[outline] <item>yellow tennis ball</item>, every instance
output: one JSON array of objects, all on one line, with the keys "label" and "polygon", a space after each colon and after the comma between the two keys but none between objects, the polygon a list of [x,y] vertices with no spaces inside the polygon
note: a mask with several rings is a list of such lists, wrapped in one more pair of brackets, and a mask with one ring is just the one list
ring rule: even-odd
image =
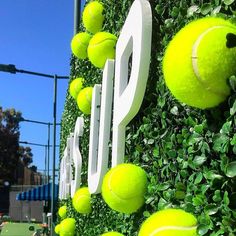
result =
[{"label": "yellow tennis ball", "polygon": [[70,95],[75,99],[77,99],[77,97],[83,86],[84,79],[80,77],[81,78],[77,78],[75,79],[70,83],[69,90]]},{"label": "yellow tennis ball", "polygon": [[86,59],[87,57],[87,49],[89,44],[90,38],[91,40],[91,35],[85,32],[83,32],[76,34],[72,39],[71,44],[71,48],[72,52],[77,58],[82,59]]},{"label": "yellow tennis ball", "polygon": [[75,231],[76,227],[75,224],[76,222],[74,218],[68,218],[64,219],[62,222],[61,220],[60,227],[60,236],[73,236],[75,235]]},{"label": "yellow tennis ball", "polygon": [[81,213],[82,214],[87,214],[91,212],[92,211],[91,204],[91,195],[89,191],[88,187],[83,187],[79,189],[78,189],[74,195],[72,201],[73,206],[77,212]]},{"label": "yellow tennis ball", "polygon": [[58,213],[61,218],[65,218],[67,214],[67,208],[64,204],[64,206],[61,206],[58,211]]},{"label": "yellow tennis ball", "polygon": [[112,232],[108,232],[101,235],[102,236],[125,236],[122,234],[114,231]]},{"label": "yellow tennis ball", "polygon": [[191,106],[203,109],[216,106],[225,100],[230,93],[230,89],[227,83],[227,79],[231,76],[236,74],[236,53],[235,42],[236,26],[228,21],[220,18],[212,17],[206,17],[192,22],[187,25],[177,33],[169,44],[166,50],[163,61],[163,71],[166,84],[172,93],[179,101]]},{"label": "yellow tennis ball", "polygon": [[91,108],[92,98],[93,88],[91,87],[87,87],[83,89],[82,89],[79,93],[77,97],[77,104],[79,108],[83,113],[88,115],[89,114],[91,113]]},{"label": "yellow tennis ball", "polygon": [[56,234],[59,234],[60,232],[60,224],[58,224],[56,225],[54,230]]},{"label": "yellow tennis ball", "polygon": [[183,210],[179,209],[166,209],[157,212],[151,215],[148,219],[144,221],[139,232],[138,236],[197,236],[197,220],[192,214],[188,213]]},{"label": "yellow tennis ball", "polygon": [[120,164],[108,171],[103,180],[102,187],[102,194],[104,201],[108,204],[110,208],[119,212],[124,213],[130,214],[138,210],[144,203],[144,195],[146,191],[147,187],[147,179],[146,172],[142,168],[137,166],[133,164],[126,163],[124,164]]},{"label": "yellow tennis ball", "polygon": [[94,2],[91,2],[85,7],[82,18],[84,26],[85,26],[86,30],[94,34],[100,31],[101,31],[104,19],[103,11],[104,9],[102,4],[96,1],[92,1]]},{"label": "yellow tennis ball", "polygon": [[96,34],[95,34],[90,41],[88,47],[88,57],[91,63],[95,66],[99,68],[103,68],[107,59],[114,59],[115,57],[115,46],[117,41],[117,37],[114,35],[107,32],[100,32]]}]

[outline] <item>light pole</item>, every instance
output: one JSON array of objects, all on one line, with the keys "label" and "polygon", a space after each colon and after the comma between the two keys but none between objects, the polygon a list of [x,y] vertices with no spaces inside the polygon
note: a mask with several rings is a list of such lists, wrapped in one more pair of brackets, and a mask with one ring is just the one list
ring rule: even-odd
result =
[{"label": "light pole", "polygon": [[52,188],[51,207],[52,218],[51,231],[51,235],[53,236],[54,234],[54,229],[53,224],[54,220],[55,208],[55,201],[54,197],[55,193],[55,170],[56,150],[56,121],[57,115],[56,117],[57,107],[57,80],[60,79],[69,79],[69,76],[59,76],[55,74],[54,75],[41,73],[29,71],[27,70],[17,69],[15,65],[11,64],[0,64],[0,71],[14,74],[19,73],[29,74],[43,77],[52,78],[54,81],[54,91],[53,110],[53,153],[52,172]]}]

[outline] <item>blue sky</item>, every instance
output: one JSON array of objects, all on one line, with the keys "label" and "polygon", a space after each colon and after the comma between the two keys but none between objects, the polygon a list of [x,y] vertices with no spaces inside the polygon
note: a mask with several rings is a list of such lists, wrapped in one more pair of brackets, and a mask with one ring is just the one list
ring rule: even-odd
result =
[{"label": "blue sky", "polygon": [[[71,54],[70,43],[73,36],[74,0],[42,0],[38,1],[24,0],[0,0],[0,64],[14,64],[17,68],[32,71],[50,74],[65,75],[70,75],[70,60]],[[22,74],[12,74],[0,72],[0,104],[4,109],[9,108],[14,108],[21,112],[25,119],[37,120],[47,122],[53,122],[53,79]],[[21,136],[19,140],[36,143],[46,144],[48,135],[46,126],[23,122],[21,122],[20,127]],[[63,110],[68,83],[65,79],[58,81],[57,122],[60,122],[61,117]],[[40,147],[31,146],[34,157],[34,163],[40,170],[44,168],[45,149]],[[59,130],[58,128],[57,142],[59,145]]]}]

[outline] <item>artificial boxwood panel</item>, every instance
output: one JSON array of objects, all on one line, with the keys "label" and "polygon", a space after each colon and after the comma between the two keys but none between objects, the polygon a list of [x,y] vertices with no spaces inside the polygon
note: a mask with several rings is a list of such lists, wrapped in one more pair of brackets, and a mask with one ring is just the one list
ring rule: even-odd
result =
[{"label": "artificial boxwood panel", "polygon": [[[236,105],[235,101],[236,79],[233,75],[228,81],[232,89],[232,95],[221,105],[213,109],[204,110],[194,109],[178,102],[169,92],[164,82],[161,66],[164,50],[168,43],[175,33],[191,20],[209,15],[216,15],[235,21],[235,15],[236,5],[234,0],[214,0],[210,1],[180,0],[171,1],[161,0],[150,0],[153,16],[152,54],[150,64],[150,72],[143,104],[138,114],[127,127],[126,136],[125,162],[132,162],[144,168],[148,175],[149,184],[146,196],[146,204],[137,213],[130,215],[121,214],[109,209],[102,199],[100,194],[92,196],[93,212],[85,217],[75,212],[71,204],[71,198],[59,204],[66,203],[69,209],[69,216],[75,218],[78,235],[89,236],[97,236],[107,231],[116,230],[127,236],[133,236],[137,235],[140,225],[149,215],[158,210],[168,207],[178,207],[194,214],[198,219],[199,224],[198,229],[199,235],[236,235],[236,183],[235,179],[236,173],[236,126],[235,121]],[[105,17],[104,30],[114,34],[118,36],[133,0],[102,0],[105,10]],[[84,77],[88,86],[92,86],[96,83],[100,83],[102,78],[102,71],[95,68],[88,60],[78,60],[72,56],[71,63],[71,78]],[[65,147],[67,138],[74,128],[77,117],[83,115],[77,108],[76,103],[68,93],[62,120],[61,139],[61,156]],[[83,160],[82,185],[87,185],[87,175],[89,136],[89,127],[90,123],[89,116],[85,116],[85,126],[84,135],[81,139],[81,149]],[[84,30],[81,23],[80,31]]]}]

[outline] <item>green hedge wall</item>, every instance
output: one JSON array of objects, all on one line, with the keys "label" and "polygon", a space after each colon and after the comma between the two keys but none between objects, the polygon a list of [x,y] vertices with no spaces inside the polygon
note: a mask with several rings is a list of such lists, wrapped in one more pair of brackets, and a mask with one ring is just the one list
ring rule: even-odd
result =
[{"label": "green hedge wall", "polygon": [[[232,94],[227,101],[216,108],[202,111],[179,103],[169,92],[164,82],[161,66],[162,58],[165,47],[176,32],[191,20],[209,15],[217,15],[235,21],[236,5],[235,0],[213,0],[209,1],[185,0],[150,0],[153,16],[152,52],[149,77],[145,97],[141,108],[138,114],[127,127],[125,161],[134,163],[144,168],[148,174],[149,185],[144,207],[134,214],[130,215],[121,214],[110,209],[103,201],[100,195],[92,195],[92,201],[93,209],[92,213],[86,216],[76,213],[71,204],[71,199],[62,202],[58,205],[66,204],[69,209],[69,216],[75,218],[78,235],[89,236],[97,236],[107,231],[116,230],[127,236],[133,236],[137,235],[140,225],[149,215],[158,210],[168,207],[179,207],[197,216],[199,224],[198,231],[199,235],[236,235],[236,164],[235,160],[236,148],[236,121],[235,117],[236,109],[235,95],[236,85],[236,79],[233,75],[228,81],[232,89]],[[104,30],[114,34],[118,36],[133,0],[101,0],[105,8],[105,19]],[[102,71],[95,68],[88,60],[79,60],[72,57],[71,62],[71,79],[82,75],[86,80],[86,85],[92,86],[96,83],[100,83],[102,78]],[[61,139],[61,154],[63,153],[68,135],[73,131],[77,116],[83,116],[79,111],[72,97],[68,94],[65,104],[65,108],[62,120]],[[81,141],[81,146],[83,161],[82,185],[87,185],[87,166],[90,117],[84,116],[86,125],[84,135]],[[80,31],[84,30],[81,23]]]}]

